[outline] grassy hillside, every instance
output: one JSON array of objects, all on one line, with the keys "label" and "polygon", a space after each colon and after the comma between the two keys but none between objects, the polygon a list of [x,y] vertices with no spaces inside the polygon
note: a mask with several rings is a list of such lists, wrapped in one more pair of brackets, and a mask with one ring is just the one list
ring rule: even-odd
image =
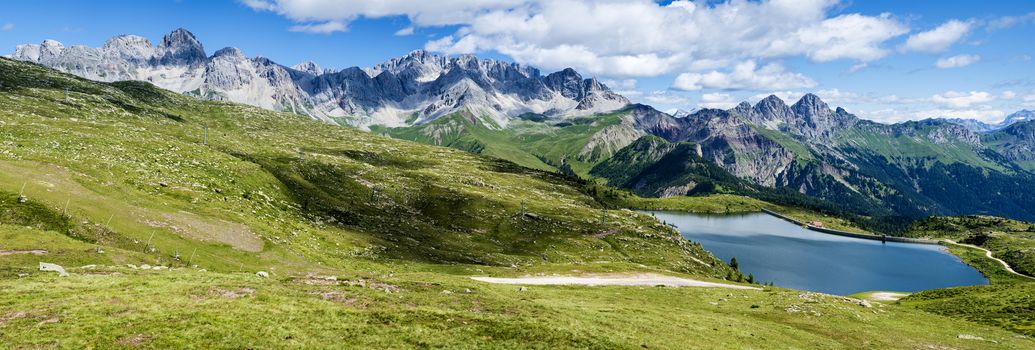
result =
[{"label": "grassy hillside", "polygon": [[1002,218],[986,216],[964,216],[960,217],[933,217],[917,221],[908,232],[907,236],[918,237],[927,237],[939,239],[950,239],[957,242],[975,245],[990,250],[994,255],[1010,264],[1016,271],[1031,276],[1035,276],[1035,224]]},{"label": "grassy hillside", "polygon": [[73,232],[85,241],[141,252],[149,239],[161,259],[198,250],[195,263],[208,269],[237,270],[240,265],[275,264],[285,267],[313,263],[336,267],[353,258],[392,259],[438,263],[471,263],[509,266],[549,262],[620,261],[649,264],[705,274],[724,275],[724,271],[691,260],[714,261],[706,251],[667,238],[678,235],[633,212],[611,211],[601,225],[599,205],[565,177],[459,151],[396,140],[346,128],[331,127],[304,118],[237,105],[203,102],[162,91],[143,83],[96,84],[35,66],[2,60],[2,143],[0,150],[0,191],[8,193],[2,202],[10,206],[16,193],[66,216],[69,223],[97,228]]},{"label": "grassy hillside", "polygon": [[[1020,277],[1006,271],[1001,264],[988,258],[985,252],[977,249],[955,246],[949,248],[952,252],[990,278],[992,285],[955,288],[919,292],[903,300],[903,304],[930,312],[997,326],[1035,337],[1035,279]],[[1035,267],[1035,226],[1029,223],[995,217],[977,216],[959,217],[934,217],[916,222],[908,232],[909,236],[952,240],[981,247],[990,250],[994,256],[1008,262],[1014,270],[1030,275]]]},{"label": "grassy hillside", "polygon": [[398,128],[373,127],[372,131],[401,139],[454,148],[511,161],[523,166],[537,169],[556,170],[566,163],[577,174],[585,176],[591,167],[607,158],[643,134],[622,121],[629,112],[620,110],[611,113],[547,122],[540,116],[528,115],[523,119],[513,121],[507,128],[498,128],[465,111],[437,119],[427,124]]},{"label": "grassy hillside", "polygon": [[[655,220],[628,210],[608,210],[576,180],[461,151],[403,141],[246,106],[201,101],[160,90],[143,83],[93,83],[37,66],[0,59],[0,206],[0,295],[0,344],[14,348],[336,348],[344,346],[367,348],[450,347],[473,348],[786,348],[1025,348],[1035,344],[1006,331],[892,305],[866,307],[855,300],[780,289],[737,291],[709,288],[509,286],[474,282],[469,276],[654,272],[713,281],[727,275],[731,268]],[[72,276],[38,271],[39,262],[62,264]],[[986,340],[963,339],[959,334],[975,334]]]}]

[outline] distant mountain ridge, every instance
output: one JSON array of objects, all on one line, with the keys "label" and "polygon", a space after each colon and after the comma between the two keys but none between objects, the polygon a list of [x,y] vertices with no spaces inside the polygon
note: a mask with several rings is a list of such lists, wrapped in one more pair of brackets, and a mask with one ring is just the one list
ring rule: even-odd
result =
[{"label": "distant mountain ridge", "polygon": [[975,119],[953,118],[940,118],[952,123],[962,125],[973,131],[981,133],[986,133],[1000,130],[1020,122],[1035,120],[1035,111],[1027,110],[1021,110],[1007,116],[1004,120],[998,123],[991,124],[982,122]]},{"label": "distant mountain ridge", "polygon": [[553,117],[586,115],[614,110],[624,106],[630,102],[594,78],[584,78],[576,71],[567,69],[544,76],[536,68],[497,60],[482,60],[470,55],[451,57],[435,55],[422,50],[367,68],[353,67],[338,71],[326,70],[309,61],[290,67],[284,66],[262,57],[249,58],[238,48],[224,48],[207,57],[204,45],[191,33],[181,28],[167,35],[156,45],[141,36],[123,35],[110,38],[100,49],[79,45],[68,47],[54,40],[46,40],[40,44],[18,45],[11,58],[36,63],[94,80],[104,81],[135,80],[147,81],[166,89],[208,99],[238,102],[275,110],[288,111],[361,127],[373,125],[402,126],[423,123],[460,110],[467,110],[481,117],[486,117],[498,127],[503,127],[514,117],[529,113]]},{"label": "distant mountain ridge", "polygon": [[[770,96],[753,105],[745,102],[729,110],[704,109],[680,118],[641,105],[631,113],[640,129],[671,142],[688,142],[699,145],[702,156],[738,177],[766,187],[791,189],[872,216],[896,215],[915,218],[942,213],[995,214],[1027,219],[1035,219],[1035,201],[1026,194],[1035,184],[1035,175],[1030,171],[1035,134],[1023,126],[1035,125],[1035,122],[1019,122],[998,132],[985,135],[945,120],[931,119],[887,125],[861,119],[841,108],[831,108],[814,94],[807,94],[790,106],[775,96]],[[672,173],[675,178],[651,177],[653,185],[625,183],[633,189],[651,189],[646,194],[698,193],[692,187],[675,180],[686,174]],[[687,157],[657,157],[671,161]],[[635,168],[650,168],[639,160]],[[684,165],[688,170],[697,167],[692,162]],[[612,183],[620,185],[625,178],[619,177]]]}]

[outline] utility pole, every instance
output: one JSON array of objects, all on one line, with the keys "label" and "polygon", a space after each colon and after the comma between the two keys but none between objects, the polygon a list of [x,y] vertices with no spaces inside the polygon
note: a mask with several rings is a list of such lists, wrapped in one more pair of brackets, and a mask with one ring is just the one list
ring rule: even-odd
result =
[{"label": "utility pole", "polygon": [[192,262],[194,257],[197,250],[195,247],[191,255],[187,264],[188,267],[192,266]]},{"label": "utility pole", "polygon": [[147,249],[150,245],[151,240],[153,239],[154,234],[153,230],[144,248],[144,252],[147,253]]}]

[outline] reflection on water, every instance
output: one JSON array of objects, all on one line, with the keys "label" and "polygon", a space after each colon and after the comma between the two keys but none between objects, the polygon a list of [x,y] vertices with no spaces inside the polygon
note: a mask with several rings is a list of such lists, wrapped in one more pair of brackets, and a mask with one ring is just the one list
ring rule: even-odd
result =
[{"label": "reflection on water", "polygon": [[922,290],[956,286],[987,284],[987,280],[976,270],[949,253],[941,246],[873,241],[826,234],[808,230],[767,214],[754,214],[730,216],[708,216],[670,212],[651,212],[660,220],[676,225],[685,238],[697,242],[721,259],[728,261],[733,257],[737,258],[741,270],[745,275],[752,273],[757,281],[768,282],[784,287],[844,295],[862,291],[881,290],[912,292]]}]

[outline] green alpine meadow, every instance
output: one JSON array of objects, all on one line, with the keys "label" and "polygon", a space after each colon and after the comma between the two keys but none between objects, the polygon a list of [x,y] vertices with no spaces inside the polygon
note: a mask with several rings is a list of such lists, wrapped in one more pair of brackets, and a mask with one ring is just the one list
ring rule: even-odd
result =
[{"label": "green alpine meadow", "polygon": [[323,0],[115,1],[48,1],[6,3],[0,14],[0,315],[0,349],[1035,349],[1035,93],[1028,40],[1035,32],[1035,7],[1028,3],[789,1],[614,0],[414,1]]}]

